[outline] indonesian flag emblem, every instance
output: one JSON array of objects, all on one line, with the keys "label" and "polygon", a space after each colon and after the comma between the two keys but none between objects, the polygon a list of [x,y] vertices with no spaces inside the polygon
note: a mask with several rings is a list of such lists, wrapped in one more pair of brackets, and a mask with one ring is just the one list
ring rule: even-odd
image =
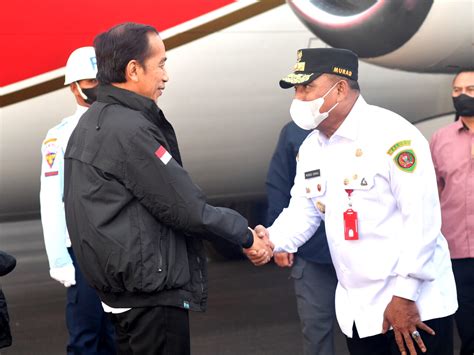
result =
[{"label": "indonesian flag emblem", "polygon": [[166,166],[172,157],[170,153],[162,146],[158,146],[160,147],[155,151],[155,154]]}]

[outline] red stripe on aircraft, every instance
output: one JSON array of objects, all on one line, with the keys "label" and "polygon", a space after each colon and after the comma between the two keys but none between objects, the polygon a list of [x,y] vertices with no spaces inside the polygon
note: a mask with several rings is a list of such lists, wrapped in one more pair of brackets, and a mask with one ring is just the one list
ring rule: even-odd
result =
[{"label": "red stripe on aircraft", "polygon": [[2,54],[0,58],[0,65],[2,72],[0,79],[0,87],[4,86],[63,67],[70,53],[78,47],[91,45],[95,36],[116,24],[124,22],[135,22],[153,25],[160,32],[235,2],[227,0],[199,1],[186,1],[142,0],[138,1],[110,0],[83,0],[79,2],[75,2],[60,0],[34,0],[29,2],[15,1],[7,1],[3,3],[0,18],[2,29],[0,33],[0,41],[2,45]]}]

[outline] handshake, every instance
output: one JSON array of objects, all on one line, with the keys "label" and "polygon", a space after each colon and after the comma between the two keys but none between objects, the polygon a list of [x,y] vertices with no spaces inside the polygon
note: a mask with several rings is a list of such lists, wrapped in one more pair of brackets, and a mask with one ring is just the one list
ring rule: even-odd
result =
[{"label": "handshake", "polygon": [[259,224],[254,230],[250,229],[252,231],[254,242],[250,248],[242,249],[245,254],[254,265],[259,266],[263,265],[269,262],[273,256],[273,251],[274,247],[273,243],[269,240],[269,234],[266,228]]}]

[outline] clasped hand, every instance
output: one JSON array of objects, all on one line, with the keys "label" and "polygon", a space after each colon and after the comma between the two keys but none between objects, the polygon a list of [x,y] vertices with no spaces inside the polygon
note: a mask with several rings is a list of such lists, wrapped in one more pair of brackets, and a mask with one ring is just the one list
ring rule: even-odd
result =
[{"label": "clasped hand", "polygon": [[274,247],[273,243],[269,240],[269,234],[265,227],[260,225],[255,228],[255,230],[251,230],[253,234],[254,241],[251,247],[243,250],[246,255],[249,259],[254,265],[259,266],[263,265],[269,262],[273,255],[273,251]]}]

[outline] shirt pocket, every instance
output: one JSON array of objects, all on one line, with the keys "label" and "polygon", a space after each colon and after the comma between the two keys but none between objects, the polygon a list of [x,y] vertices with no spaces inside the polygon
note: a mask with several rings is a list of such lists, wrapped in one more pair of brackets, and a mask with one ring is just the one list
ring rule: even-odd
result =
[{"label": "shirt pocket", "polygon": [[377,188],[375,174],[371,172],[366,173],[362,172],[359,177],[352,182],[348,188],[353,190],[351,197],[352,207],[358,214],[359,221],[378,220],[380,217],[381,209],[379,192]]}]

